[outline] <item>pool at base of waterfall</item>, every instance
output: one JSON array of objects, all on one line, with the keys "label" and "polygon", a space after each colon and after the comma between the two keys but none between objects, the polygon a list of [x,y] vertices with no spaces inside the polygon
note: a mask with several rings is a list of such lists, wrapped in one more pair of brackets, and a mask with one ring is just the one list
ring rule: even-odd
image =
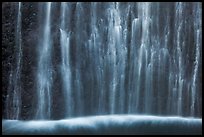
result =
[{"label": "pool at base of waterfall", "polygon": [[29,121],[13,120],[8,120],[2,119],[2,135],[12,135],[16,134],[27,135],[59,135],[74,135],[78,134],[99,135],[107,135],[116,134],[121,135],[119,134],[128,135],[139,134],[143,135],[154,134],[164,134],[162,135],[171,134],[175,135],[179,134],[192,135],[192,134],[196,135],[202,135],[202,118],[184,117],[153,116],[149,115],[102,115],[100,116],[92,116],[75,118],[71,118],[59,120],[33,120]]}]

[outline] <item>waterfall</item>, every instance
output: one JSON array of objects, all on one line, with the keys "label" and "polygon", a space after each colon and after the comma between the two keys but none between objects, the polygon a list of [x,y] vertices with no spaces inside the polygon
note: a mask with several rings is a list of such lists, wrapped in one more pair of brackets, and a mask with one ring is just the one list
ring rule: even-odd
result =
[{"label": "waterfall", "polygon": [[72,109],[73,105],[72,100],[72,96],[71,91],[72,93],[71,84],[71,78],[70,61],[70,56],[69,52],[70,52],[69,48],[70,38],[69,38],[70,36],[66,33],[65,29],[66,29],[65,25],[67,22],[65,23],[65,12],[67,7],[66,3],[62,3],[61,6],[61,30],[60,28],[61,39],[60,43],[61,47],[61,57],[62,55],[61,73],[63,81],[63,85],[65,105],[65,117],[70,116],[72,115],[73,111]]},{"label": "waterfall", "polygon": [[[110,96],[109,101],[110,99],[110,113],[113,114],[116,112],[116,96],[118,93],[117,88],[118,84],[117,71],[117,61],[120,56],[118,56],[118,59],[116,55],[118,51],[117,52],[117,48],[123,47],[120,41],[121,28],[120,25],[120,17],[118,7],[118,3],[111,5],[109,11],[110,14],[109,14],[108,39],[108,53],[107,58],[108,58],[107,62],[110,64],[107,66],[111,68],[108,68],[110,72],[110,75],[112,75],[111,79],[109,79],[110,88],[109,92]],[[121,51],[122,53],[122,50]]]},{"label": "waterfall", "polygon": [[[6,27],[2,27],[4,32],[3,47],[6,56],[3,61],[4,78],[4,88],[3,94],[7,100],[3,103],[5,107],[5,118],[10,119],[48,119],[55,119],[70,118],[82,116],[98,115],[127,114],[170,116],[174,115],[179,116],[184,116],[201,117],[202,99],[202,32],[202,8],[201,3],[197,2],[190,3],[184,2],[162,3],[141,2],[137,3],[126,3],[114,2],[98,3],[94,2],[88,3],[79,2],[75,3],[64,2],[28,3],[12,3],[18,6],[18,11],[15,15],[12,10],[8,8],[11,13],[11,17],[3,14],[4,23]],[[12,40],[12,32],[9,28],[16,28],[15,40]],[[24,105],[30,103],[29,108],[25,109]],[[30,94],[25,94],[27,90]],[[26,72],[33,73],[30,75]]]},{"label": "waterfall", "polygon": [[22,91],[21,85],[22,87],[21,83],[22,59],[22,38],[21,33],[22,27],[21,20],[22,22],[21,7],[21,2],[19,2],[17,6],[18,6],[17,15],[17,19],[15,33],[15,64],[14,64],[10,74],[9,77],[9,87],[8,92],[9,92],[7,96],[8,96],[6,104],[7,109],[7,117],[11,119],[19,119],[21,114],[21,105],[22,107],[21,100],[21,89]]},{"label": "waterfall", "polygon": [[[195,47],[196,49],[195,57],[194,66],[195,64],[194,68],[192,80],[191,95],[191,115],[193,116],[195,113],[195,106],[196,92],[196,88],[197,88],[196,84],[198,72],[198,67],[200,59],[201,54],[200,51],[201,51],[200,48],[202,42],[201,38],[202,32],[200,31],[203,31],[199,29],[201,26],[202,25],[201,20],[198,19],[201,18],[202,12],[201,14],[201,10],[195,10],[194,17],[195,15],[196,21],[198,23],[194,23],[194,38],[196,42],[195,45],[197,46]],[[194,8],[195,9],[199,8],[199,5],[195,5]]]},{"label": "waterfall", "polygon": [[43,34],[43,38],[39,45],[40,51],[39,49],[40,54],[39,55],[38,72],[37,77],[38,87],[37,91],[38,99],[37,111],[36,118],[39,119],[50,119],[51,113],[51,106],[52,102],[51,101],[52,95],[51,90],[52,92],[51,86],[52,88],[52,73],[51,56],[52,44],[50,36],[51,30],[50,26],[51,6],[51,2],[49,2],[45,4],[45,17]]}]

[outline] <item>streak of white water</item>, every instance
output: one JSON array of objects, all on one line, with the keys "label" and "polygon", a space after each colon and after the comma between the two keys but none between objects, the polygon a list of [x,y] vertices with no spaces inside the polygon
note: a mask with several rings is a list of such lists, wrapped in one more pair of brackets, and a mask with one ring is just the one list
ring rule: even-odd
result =
[{"label": "streak of white water", "polygon": [[18,53],[19,51],[17,59],[18,60],[17,63],[16,73],[14,86],[14,103],[16,111],[16,118],[14,119],[18,119],[20,118],[21,110],[21,83],[20,85],[21,78],[21,74],[22,58],[22,44],[21,27],[22,29],[21,20],[22,20],[21,13],[21,2],[19,2],[18,11],[18,16],[17,31],[16,44],[18,47]]},{"label": "streak of white water", "polygon": [[[119,83],[118,82],[119,78],[120,79],[118,76],[118,71],[120,74],[120,68],[117,67],[117,62],[123,57],[121,56],[120,55],[118,50],[120,49],[120,48],[122,44],[120,40],[121,40],[121,33],[120,19],[120,15],[118,7],[118,3],[114,3],[110,5],[109,12],[110,12],[109,17],[109,22],[108,33],[109,37],[108,50],[109,55],[108,56],[108,61],[113,65],[109,67],[112,76],[111,81],[109,86],[110,90],[110,99],[109,97],[110,105],[110,113],[113,114],[116,112],[116,96],[119,94],[117,88]],[[123,51],[120,50],[122,53]]]},{"label": "streak of white water", "polygon": [[51,94],[52,80],[52,75],[51,56],[51,51],[52,47],[51,36],[50,20],[51,10],[51,2],[47,2],[45,6],[45,20],[43,34],[43,38],[41,43],[40,44],[40,52],[38,66],[38,72],[37,76],[38,80],[37,79],[38,85],[38,90],[37,88],[38,95],[37,93],[38,97],[37,111],[36,118],[39,119],[50,119],[51,113],[51,107],[52,99],[51,101],[52,92]]},{"label": "streak of white water", "polygon": [[[198,67],[200,60],[200,53],[202,33],[200,29],[198,28],[200,28],[202,24],[200,19],[202,15],[201,10],[195,10],[195,11],[194,15],[196,19],[196,23],[194,23],[195,32],[194,33],[194,38],[196,42],[195,43],[196,47],[195,47],[196,49],[194,65],[195,65],[194,68],[192,80],[191,93],[191,115],[193,116],[195,113],[195,101],[197,97],[196,92],[196,87],[197,89],[196,83],[198,75]],[[194,9],[201,9],[198,6],[200,5],[198,4],[197,3],[194,7]]]},{"label": "streak of white water", "polygon": [[[22,38],[21,33],[22,25],[21,20],[22,22],[21,7],[21,2],[18,3],[17,17],[17,21],[15,39],[15,47],[16,53],[15,58],[16,62],[16,66],[12,68],[12,70],[9,77],[9,87],[8,91],[9,91],[7,98],[6,105],[7,109],[7,116],[11,119],[19,119],[21,114],[21,93],[22,87],[21,82],[22,56]],[[14,69],[16,70],[13,70]]]},{"label": "streak of white water", "polygon": [[73,105],[72,97],[71,92],[72,94],[71,83],[71,76],[70,61],[69,52],[70,52],[69,48],[70,44],[70,39],[69,35],[65,32],[67,22],[65,22],[65,14],[67,6],[65,2],[61,3],[61,27],[60,32],[61,36],[60,40],[61,50],[61,61],[62,59],[61,68],[61,75],[63,82],[63,89],[65,104],[64,102],[65,108],[65,117],[70,117],[72,115],[73,111],[72,109]]}]

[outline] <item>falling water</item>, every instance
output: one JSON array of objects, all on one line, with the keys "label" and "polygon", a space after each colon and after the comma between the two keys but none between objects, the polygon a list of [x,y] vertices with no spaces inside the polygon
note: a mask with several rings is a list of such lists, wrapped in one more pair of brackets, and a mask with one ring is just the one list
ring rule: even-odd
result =
[{"label": "falling water", "polygon": [[9,76],[9,83],[8,96],[6,104],[7,109],[7,114],[8,118],[13,119],[18,119],[20,118],[21,110],[21,88],[21,76],[22,58],[22,46],[21,29],[21,23],[22,19],[21,14],[21,2],[18,3],[18,4],[16,29],[15,40],[15,66],[13,66],[12,70]]},{"label": "falling water", "polygon": [[[109,64],[110,70],[109,70],[112,77],[113,78],[109,79],[110,81],[110,88],[109,92],[110,98],[109,97],[110,103],[110,113],[113,114],[115,113],[116,109],[116,95],[118,94],[117,91],[116,86],[117,88],[118,84],[117,79],[118,81],[117,74],[117,63],[116,65],[117,58],[116,54],[117,50],[118,47],[119,49],[122,45],[121,43],[121,46],[119,41],[120,39],[120,21],[118,7],[118,3],[114,4],[109,6],[111,7],[108,9],[110,14],[109,13],[108,23],[109,21],[108,32],[108,52],[109,52],[107,56]],[[120,56],[117,57],[120,58]],[[121,51],[122,53],[122,50]]]},{"label": "falling water", "polygon": [[52,79],[52,73],[51,56],[52,44],[51,40],[50,25],[51,7],[51,2],[49,2],[45,4],[45,17],[43,33],[43,37],[41,42],[40,43],[39,48],[40,48],[39,52],[40,52],[39,56],[38,71],[37,75],[38,89],[37,88],[38,101],[36,118],[39,119],[50,119],[51,113],[51,101],[52,93],[51,95]]},{"label": "falling water", "polygon": [[[13,100],[9,97],[9,102],[11,101],[16,106],[15,111],[8,111],[7,118],[12,118],[8,115],[15,115],[14,119],[19,119],[21,112],[27,117],[31,117],[35,115],[35,119],[53,119],[91,115],[114,114],[140,114],[163,115],[171,115],[201,117],[202,100],[201,91],[201,69],[202,55],[201,51],[202,40],[201,3],[146,3],[144,2],[134,3],[69,3],[65,2],[59,3],[49,3],[31,4],[37,7],[34,11],[38,13],[36,17],[32,17],[38,21],[34,27],[38,29],[29,28],[33,34],[37,34],[38,42],[33,41],[34,45],[30,52],[24,51],[23,55],[27,55],[31,52],[37,51],[36,55],[32,56],[31,60],[37,60],[36,64],[32,63],[37,67],[36,71],[32,71],[37,78],[33,78],[35,85],[31,88],[33,99],[33,107],[29,113],[22,112],[20,95],[22,84],[26,92],[28,81],[22,80],[20,74],[22,60],[28,61],[22,57],[21,26],[21,3],[19,3],[19,7],[17,19],[16,49],[17,58],[16,62],[18,67],[12,72],[8,78],[14,90]],[[29,45],[25,38],[23,46]],[[25,29],[25,34],[27,33],[27,29]]]},{"label": "falling water", "polygon": [[[200,47],[202,44],[202,39],[201,37],[202,33],[200,29],[199,29],[201,26],[202,25],[201,20],[198,19],[203,17],[200,16],[202,15],[201,10],[196,11],[195,9],[194,13],[194,17],[195,15],[196,21],[198,23],[194,23],[194,36],[196,48],[195,61],[194,61],[195,63],[192,80],[191,99],[191,115],[193,116],[195,113],[195,107],[196,91],[196,87],[197,89],[196,83],[198,75],[198,68],[200,60],[201,52],[200,54],[201,49],[200,51]],[[199,5],[194,5],[194,9],[199,8]]]},{"label": "falling water", "polygon": [[65,117],[70,116],[71,116],[73,112],[72,107],[72,96],[71,91],[72,93],[71,84],[71,76],[70,63],[69,46],[70,38],[69,34],[65,32],[67,22],[65,22],[65,14],[67,7],[66,3],[62,3],[61,6],[61,27],[60,29],[61,39],[60,43],[61,49],[62,62],[61,67],[61,73],[63,81],[64,101],[65,99]]}]

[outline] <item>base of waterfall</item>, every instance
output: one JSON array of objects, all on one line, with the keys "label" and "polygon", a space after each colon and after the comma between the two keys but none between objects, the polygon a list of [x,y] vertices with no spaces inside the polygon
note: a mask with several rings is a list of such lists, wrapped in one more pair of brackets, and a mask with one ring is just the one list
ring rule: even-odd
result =
[{"label": "base of waterfall", "polygon": [[60,120],[45,120],[33,121],[35,120],[30,121],[10,120],[2,120],[2,134],[5,135],[23,134],[28,135],[53,134],[57,135],[58,134],[87,134],[91,135],[96,134],[104,135],[115,134],[198,134],[202,135],[202,119],[196,118],[174,117],[162,117],[158,116],[138,115],[105,115],[103,116],[94,116],[75,118],[71,118]]}]

